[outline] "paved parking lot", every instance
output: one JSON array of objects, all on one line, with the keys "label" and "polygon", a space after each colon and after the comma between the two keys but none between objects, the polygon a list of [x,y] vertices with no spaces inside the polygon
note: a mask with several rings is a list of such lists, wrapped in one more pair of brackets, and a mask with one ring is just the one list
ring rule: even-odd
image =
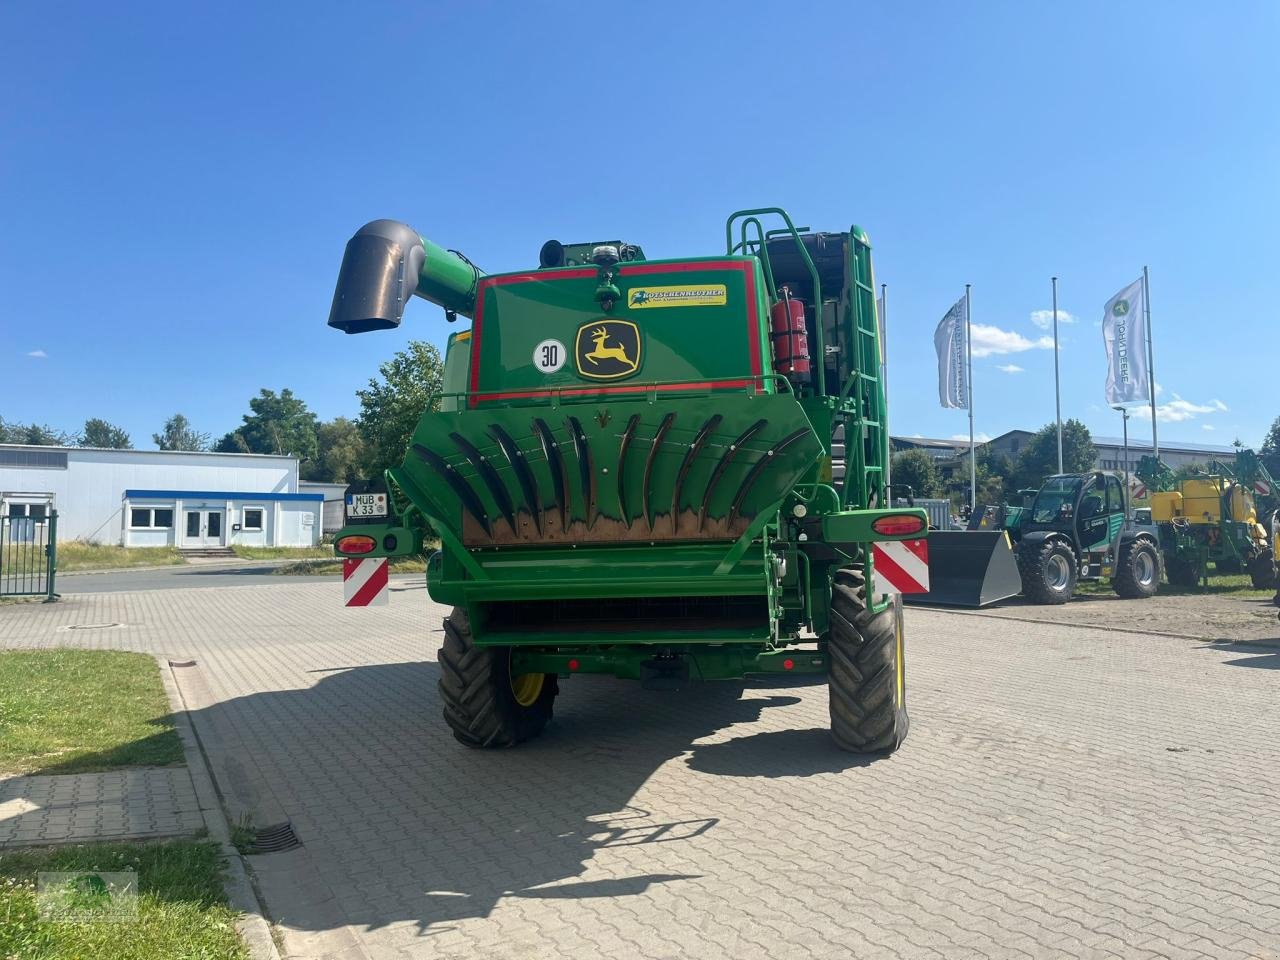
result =
[{"label": "paved parking lot", "polygon": [[913,609],[908,612],[911,735],[900,754],[871,763],[837,752],[826,738],[826,687],[765,682],[733,700],[712,687],[678,695],[648,693],[621,682],[582,677],[565,684],[548,735],[514,752],[469,752],[455,743],[442,724],[434,687],[442,610],[428,602],[418,582],[398,582],[390,608],[344,611],[336,582],[75,596],[55,605],[0,607],[0,646],[71,644],[145,650],[198,662],[184,688],[224,792],[263,825],[287,816],[304,843],[299,850],[252,859],[291,957],[705,958],[1276,957],[1280,941],[1280,642],[1214,646],[1191,640]]}]

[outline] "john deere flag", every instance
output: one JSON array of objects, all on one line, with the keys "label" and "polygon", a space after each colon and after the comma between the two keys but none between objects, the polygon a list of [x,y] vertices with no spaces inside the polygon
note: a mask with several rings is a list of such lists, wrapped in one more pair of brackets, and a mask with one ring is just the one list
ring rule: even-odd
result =
[{"label": "john deere flag", "polygon": [[1108,371],[1106,383],[1106,402],[1112,406],[1134,403],[1149,403],[1152,395],[1145,346],[1146,339],[1145,306],[1143,280],[1137,279],[1105,304],[1102,327],[1105,347],[1108,358]]},{"label": "john deere flag", "polygon": [[965,316],[965,301],[962,296],[947,313],[936,328],[934,339],[938,358],[939,394],[941,406],[946,408],[968,409],[968,390],[966,361],[967,335]]}]

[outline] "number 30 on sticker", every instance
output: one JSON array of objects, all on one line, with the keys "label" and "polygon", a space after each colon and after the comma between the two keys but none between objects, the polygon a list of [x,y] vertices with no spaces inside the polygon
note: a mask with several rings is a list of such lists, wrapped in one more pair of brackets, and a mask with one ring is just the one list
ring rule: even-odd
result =
[{"label": "number 30 on sticker", "polygon": [[566,361],[566,348],[559,340],[549,339],[540,342],[534,349],[532,359],[535,366],[544,374],[551,374],[560,370]]}]

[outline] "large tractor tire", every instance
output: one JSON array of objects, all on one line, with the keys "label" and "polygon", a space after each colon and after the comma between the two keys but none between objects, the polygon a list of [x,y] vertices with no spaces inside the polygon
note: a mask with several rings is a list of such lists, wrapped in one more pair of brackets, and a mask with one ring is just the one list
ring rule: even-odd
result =
[{"label": "large tractor tire", "polygon": [[1185,588],[1194,588],[1200,585],[1201,577],[1199,566],[1192,562],[1174,556],[1165,558],[1166,577],[1170,585]]},{"label": "large tractor tire", "polygon": [[553,702],[559,690],[556,674],[528,674],[517,677],[511,676],[511,647],[475,647],[466,611],[456,607],[444,623],[445,640],[438,657],[440,670],[439,690],[443,705],[443,715],[458,741],[469,747],[482,748],[511,747],[537,736],[551,718]]},{"label": "large tractor tire", "polygon": [[1267,589],[1277,586],[1277,580],[1273,552],[1271,548],[1264,548],[1248,562],[1248,571],[1254,589]]},{"label": "large tractor tire", "polygon": [[1078,571],[1074,552],[1066,542],[1058,539],[1050,539],[1037,543],[1021,543],[1018,549],[1017,559],[1023,594],[1028,600],[1038,604],[1053,605],[1065,603],[1072,598],[1077,581]]},{"label": "large tractor tire", "polygon": [[832,736],[839,747],[853,753],[888,754],[896,750],[907,737],[909,722],[905,700],[905,656],[901,600],[877,615],[867,610],[863,573],[851,568],[835,573],[830,611],[830,630],[828,635],[829,675],[829,700]]},{"label": "large tractor tire", "polygon": [[1154,545],[1146,540],[1135,540],[1121,547],[1113,586],[1118,596],[1127,599],[1149,598],[1157,593],[1160,576],[1160,561],[1159,554]]}]

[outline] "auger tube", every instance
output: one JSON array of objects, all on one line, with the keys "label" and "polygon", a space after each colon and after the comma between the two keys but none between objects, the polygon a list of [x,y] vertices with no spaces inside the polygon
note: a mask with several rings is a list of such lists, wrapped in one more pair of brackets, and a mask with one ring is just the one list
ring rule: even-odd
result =
[{"label": "auger tube", "polygon": [[448,312],[470,318],[474,313],[477,284],[483,273],[462,257],[425,239],[411,227],[398,221],[382,219],[365,224],[347,243],[327,324],[349,334],[399,327],[407,300],[414,294],[440,306]]}]

